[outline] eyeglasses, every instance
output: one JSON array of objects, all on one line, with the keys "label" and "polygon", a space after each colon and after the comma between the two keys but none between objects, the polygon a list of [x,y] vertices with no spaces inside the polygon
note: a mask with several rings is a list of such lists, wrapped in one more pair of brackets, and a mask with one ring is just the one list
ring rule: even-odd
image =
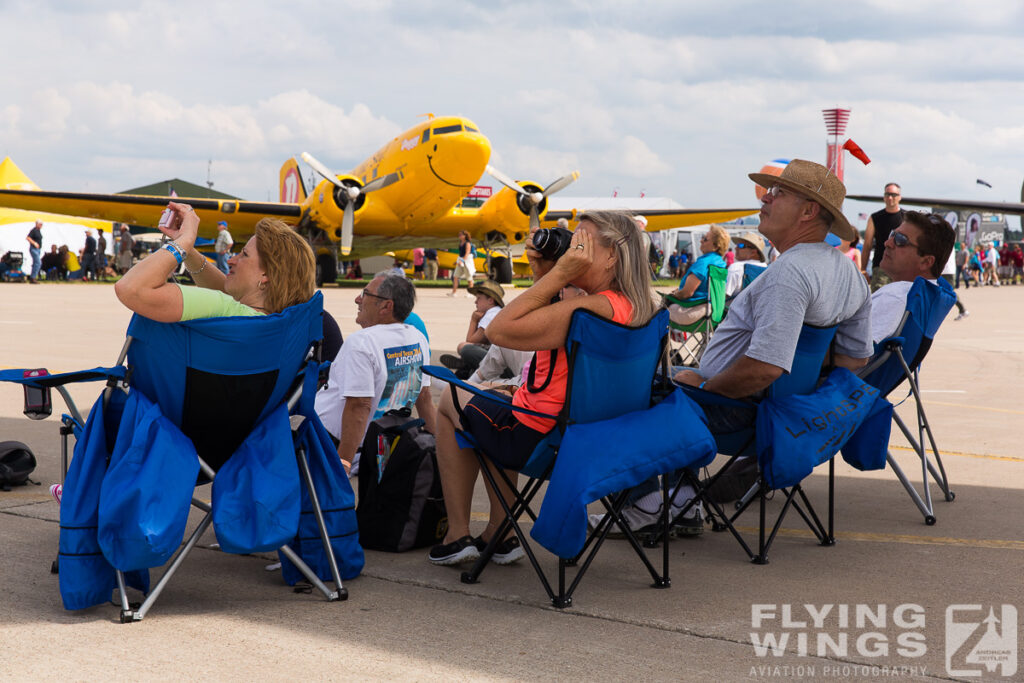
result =
[{"label": "eyeglasses", "polygon": [[893,231],[890,235],[895,246],[898,247],[912,246],[916,249],[920,250],[919,245],[911,241],[909,237],[904,233],[896,231]]},{"label": "eyeglasses", "polygon": [[897,197],[901,196],[900,193],[892,192],[885,192],[883,196],[886,197]]},{"label": "eyeglasses", "polygon": [[390,301],[394,300],[392,298],[379,295],[375,293],[371,292],[366,288],[364,288],[361,293],[361,297],[366,298],[364,297],[371,296],[380,299]]},{"label": "eyeglasses", "polygon": [[803,199],[803,197],[794,191],[787,188],[784,188],[780,185],[776,184],[767,189],[763,198],[762,201],[770,196],[772,200],[774,200],[783,194],[788,194]]}]

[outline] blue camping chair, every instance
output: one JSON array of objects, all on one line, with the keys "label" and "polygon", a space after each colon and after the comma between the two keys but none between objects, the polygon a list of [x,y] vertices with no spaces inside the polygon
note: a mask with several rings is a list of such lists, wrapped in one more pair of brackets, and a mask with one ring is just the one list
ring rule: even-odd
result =
[{"label": "blue camping chair", "polygon": [[[678,390],[652,408],[652,382],[665,350],[668,313],[663,308],[643,327],[632,328],[608,320],[580,308],[573,313],[566,343],[568,370],[566,401],[560,416],[522,411],[556,420],[557,426],[537,447],[521,471],[528,479],[518,491],[504,470],[495,465],[496,472],[515,496],[511,505],[502,499],[505,519],[472,569],[461,576],[463,583],[475,583],[508,530],[513,529],[554,607],[562,608],[572,605],[572,596],[616,520],[625,531],[627,539],[653,579],[653,588],[670,587],[668,548],[664,548],[660,575],[620,516],[629,487],[663,471],[688,466],[701,467],[714,457],[714,443],[696,406]],[[557,594],[542,570],[519,522],[524,513],[534,520],[533,538],[559,557]],[[461,415],[456,387],[494,401],[508,401],[459,380],[446,367],[426,366],[423,371],[448,383]],[[497,491],[497,480],[487,465],[490,459],[470,433],[457,428],[456,434],[460,447],[473,448],[488,486]],[[600,500],[609,514],[597,528],[587,535],[587,503]],[[535,515],[530,505],[545,481],[549,481],[541,511]],[[570,585],[566,586],[566,568],[575,565],[587,553]],[[662,524],[668,529],[668,507],[665,503]],[[665,434],[665,423],[679,426]],[[663,489],[663,502],[668,502],[667,483]]]},{"label": "blue camping chair", "polygon": [[880,390],[883,396],[888,396],[906,381],[916,406],[917,431],[916,437],[897,414],[892,417],[922,462],[923,497],[918,493],[889,451],[886,460],[923,516],[927,525],[935,524],[929,477],[935,481],[947,502],[954,500],[955,494],[950,490],[947,476],[921,401],[919,385],[919,367],[930,348],[935,334],[954,304],[956,295],[949,283],[940,278],[933,284],[918,276],[908,293],[905,313],[895,333],[875,346],[874,356],[858,375]]},{"label": "blue camping chair", "polygon": [[[0,379],[26,385],[26,414],[37,419],[49,414],[49,388],[56,388],[68,404],[70,414],[62,415],[62,471],[67,479],[61,507],[61,545],[58,557],[62,596],[67,609],[78,609],[108,601],[113,587],[119,588],[122,623],[141,621],[206,529],[213,523],[222,549],[242,553],[280,549],[286,581],[293,584],[303,577],[331,601],[348,597],[341,579],[357,576],[364,562],[357,535],[353,493],[328,436],[312,408],[321,368],[316,359],[322,334],[322,296],[319,292],[308,302],[268,316],[206,319],[166,324],[133,315],[116,367],[24,379],[22,370],[0,372]],[[85,421],[66,390],[67,382],[106,380],[107,385]],[[181,546],[190,504],[206,513],[196,529]],[[147,569],[169,561],[168,569],[150,591]],[[213,481],[210,504],[192,495],[197,483]],[[141,605],[129,605],[126,584],[148,593]],[[74,458],[68,463],[68,438],[76,435]],[[327,588],[325,580],[334,580],[336,589]]]},{"label": "blue camping chair", "polygon": [[742,284],[742,289],[746,288],[761,274],[767,269],[767,265],[759,262],[749,262],[744,265]]},{"label": "blue camping chair", "polygon": [[[692,486],[697,495],[682,509],[684,515],[693,506],[703,501],[709,508],[713,531],[730,531],[754,564],[766,564],[768,552],[790,507],[797,511],[822,546],[834,545],[834,487],[831,474],[834,470],[834,460],[829,456],[830,479],[829,484],[827,526],[822,523],[799,482],[779,488],[784,497],[784,505],[768,535],[766,503],[773,490],[763,471],[754,485],[736,505],[737,509],[730,515],[718,504],[707,498],[707,490],[734,466],[739,456],[758,457],[756,424],[728,433],[715,433],[718,452],[732,458],[703,485],[692,472],[684,471],[679,478]],[[790,372],[782,375],[768,387],[767,399],[783,400],[791,396],[812,394],[817,386],[837,327],[817,327],[805,324],[801,331]],[[735,527],[735,520],[749,508],[755,498],[760,504],[758,550],[755,554]],[[683,390],[701,406],[715,405],[750,410],[752,402],[733,399],[685,385]]]}]

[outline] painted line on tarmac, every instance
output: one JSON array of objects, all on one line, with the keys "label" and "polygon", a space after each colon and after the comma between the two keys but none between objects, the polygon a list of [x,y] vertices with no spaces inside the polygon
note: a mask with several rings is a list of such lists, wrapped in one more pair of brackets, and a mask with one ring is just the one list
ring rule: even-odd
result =
[{"label": "painted line on tarmac", "polygon": [[[943,450],[940,455],[948,455],[980,459],[985,459],[1001,461],[1018,462],[1024,462],[1024,458],[1012,456],[1005,456],[990,454],[981,454],[950,451]],[[890,449],[915,452],[913,448],[895,445],[890,445]]]},{"label": "painted line on tarmac", "polygon": [[1024,415],[1024,411],[991,407],[957,403],[953,403],[938,401],[929,401],[925,402],[930,405],[938,405],[950,407],[954,407],[974,409],[995,412],[1006,413],[1020,415]]},{"label": "painted line on tarmac", "polygon": [[[1024,550],[1024,541],[993,539],[968,539],[949,537],[934,537],[910,535],[860,532],[844,532],[836,534],[837,539],[866,542],[898,543],[903,544],[926,545],[957,546],[974,548]],[[816,538],[812,532],[807,530],[781,528],[778,533],[783,536],[806,538]],[[736,527],[738,531],[746,533],[757,533],[758,529],[754,527]]]}]

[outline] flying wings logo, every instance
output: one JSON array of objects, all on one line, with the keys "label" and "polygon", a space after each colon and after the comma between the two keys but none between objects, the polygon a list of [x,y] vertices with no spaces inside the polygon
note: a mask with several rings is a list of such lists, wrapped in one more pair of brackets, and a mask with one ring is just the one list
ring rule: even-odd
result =
[{"label": "flying wings logo", "polygon": [[408,151],[413,149],[417,146],[419,142],[419,137],[414,136],[404,140],[403,140],[400,147],[402,151]]}]

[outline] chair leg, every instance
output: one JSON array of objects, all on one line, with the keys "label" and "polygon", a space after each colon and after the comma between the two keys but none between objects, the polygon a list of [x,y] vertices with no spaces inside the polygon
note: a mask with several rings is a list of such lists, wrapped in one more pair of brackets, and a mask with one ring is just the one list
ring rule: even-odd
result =
[{"label": "chair leg", "polygon": [[[202,535],[212,522],[212,512],[208,510],[194,532],[177,552],[172,559],[167,569],[159,581],[151,590],[141,605],[135,611],[125,607],[127,604],[125,594],[122,588],[122,609],[120,617],[121,623],[132,623],[142,620],[156,601],[170,580]],[[123,586],[123,574],[119,573],[119,586]]]},{"label": "chair leg", "polygon": [[[314,575],[317,581],[310,581],[324,594],[328,601],[345,600],[348,596],[347,589],[343,586],[340,573],[327,530],[322,510],[311,474],[304,448],[300,446],[296,451],[296,456],[299,468],[308,492],[324,549],[336,588],[335,592],[331,591]],[[299,567],[303,574],[310,578],[306,571],[302,571],[303,562],[296,563],[294,559],[289,555],[289,559]],[[285,554],[295,555],[286,545]],[[308,574],[314,574],[307,566]]]}]

